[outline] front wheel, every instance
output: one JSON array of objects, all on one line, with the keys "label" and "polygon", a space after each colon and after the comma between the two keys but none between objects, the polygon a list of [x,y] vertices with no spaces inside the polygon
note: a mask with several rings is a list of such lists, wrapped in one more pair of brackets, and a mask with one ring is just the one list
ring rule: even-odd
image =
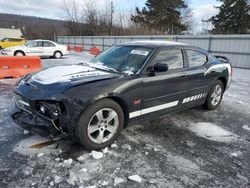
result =
[{"label": "front wheel", "polygon": [[224,87],[223,83],[219,80],[216,80],[215,84],[212,87],[208,93],[206,101],[203,106],[205,109],[209,110],[213,110],[217,108],[220,104],[222,100],[224,91]]},{"label": "front wheel", "polygon": [[124,123],[124,116],[123,111],[119,105],[115,101],[108,99],[102,99],[91,106],[85,111],[84,111],[79,120],[77,126],[75,130],[75,134],[77,138],[79,143],[85,148],[89,150],[99,150],[108,146],[112,144],[116,139],[119,135],[123,127]]},{"label": "front wheel", "polygon": [[24,52],[20,51],[18,51],[14,53],[14,56],[25,56]]}]

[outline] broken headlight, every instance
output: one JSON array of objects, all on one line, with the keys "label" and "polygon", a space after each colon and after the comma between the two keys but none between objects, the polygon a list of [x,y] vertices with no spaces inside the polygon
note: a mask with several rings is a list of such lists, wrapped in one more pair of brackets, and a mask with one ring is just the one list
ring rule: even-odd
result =
[{"label": "broken headlight", "polygon": [[38,103],[37,101],[36,107],[36,111],[42,115],[45,116],[50,119],[55,120],[59,119],[61,112],[60,108],[59,103],[55,102],[47,102],[39,101]]}]

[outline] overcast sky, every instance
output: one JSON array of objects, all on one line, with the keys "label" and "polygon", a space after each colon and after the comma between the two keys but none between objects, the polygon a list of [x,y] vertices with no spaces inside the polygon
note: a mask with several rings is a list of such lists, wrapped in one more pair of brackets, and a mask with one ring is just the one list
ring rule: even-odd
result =
[{"label": "overcast sky", "polygon": [[[61,17],[61,8],[63,5],[63,0],[0,0],[0,12],[18,14],[35,16],[42,17],[60,19]],[[213,15],[217,13],[217,10],[213,7],[219,3],[215,0],[188,0],[190,6],[193,12],[194,23],[198,29],[201,27],[201,20],[210,18]],[[115,10],[126,10],[131,11],[137,6],[142,8],[145,4],[146,0],[114,0]],[[97,7],[103,7],[105,0],[95,0]],[[77,0],[82,2],[85,0]]]}]

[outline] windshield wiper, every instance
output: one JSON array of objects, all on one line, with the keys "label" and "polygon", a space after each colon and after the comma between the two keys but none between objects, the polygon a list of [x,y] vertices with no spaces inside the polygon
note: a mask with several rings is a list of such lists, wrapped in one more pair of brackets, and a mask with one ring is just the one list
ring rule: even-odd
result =
[{"label": "windshield wiper", "polygon": [[119,71],[113,68],[106,66],[102,64],[94,63],[82,62],[84,63],[79,63],[79,65],[86,65],[93,68],[104,70],[115,72],[120,73]]}]

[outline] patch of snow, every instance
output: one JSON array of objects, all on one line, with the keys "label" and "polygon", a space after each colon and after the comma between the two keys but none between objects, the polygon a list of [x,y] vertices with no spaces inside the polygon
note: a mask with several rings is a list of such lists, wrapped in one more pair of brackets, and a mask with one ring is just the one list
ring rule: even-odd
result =
[{"label": "patch of snow", "polygon": [[141,177],[138,175],[132,175],[128,177],[129,180],[141,183],[142,181]]},{"label": "patch of snow", "polygon": [[103,153],[101,152],[95,151],[91,151],[91,154],[94,159],[99,159],[103,157]]},{"label": "patch of snow", "polygon": [[230,156],[237,158],[241,158],[243,155],[244,154],[240,151],[236,151],[238,152],[231,153]]},{"label": "patch of snow", "polygon": [[42,84],[50,84],[58,82],[67,82],[71,80],[73,75],[85,74],[89,72],[90,71],[94,71],[95,69],[90,67],[78,65],[72,65],[70,66],[59,66],[46,69],[32,76],[31,79],[38,82]]},{"label": "patch of snow", "polygon": [[54,181],[50,181],[50,186],[54,186]]},{"label": "patch of snow", "polygon": [[104,180],[105,181],[98,181],[98,185],[99,184],[102,186],[108,186],[110,184],[108,182]]},{"label": "patch of snow", "polygon": [[250,131],[250,127],[248,125],[244,125],[241,127],[245,130]]},{"label": "patch of snow", "polygon": [[[41,148],[31,148],[29,147],[33,144],[44,142],[49,140],[48,139],[37,135],[31,135],[17,143],[14,147],[14,151],[23,155],[32,156],[36,156],[40,153],[43,153],[47,155],[50,154],[62,153],[62,152],[67,150],[71,147],[69,143],[71,142],[69,141],[64,141],[62,140],[58,141],[54,144],[49,145]],[[58,146],[59,143],[59,148]]]},{"label": "patch of snow", "polygon": [[56,158],[55,161],[59,162],[61,159],[62,158]]},{"label": "patch of snow", "polygon": [[88,186],[85,188],[98,188],[94,185],[92,186]]},{"label": "patch of snow", "polygon": [[87,172],[87,169],[85,168],[83,168],[79,171],[83,172]]},{"label": "patch of snow", "polygon": [[115,185],[125,182],[124,179],[117,177],[114,179],[114,183]]},{"label": "patch of snow", "polygon": [[223,129],[217,125],[212,123],[204,122],[199,122],[197,123],[191,123],[189,129],[191,131],[195,133],[199,136],[207,139],[219,142],[229,142],[237,140],[237,136],[234,134],[228,131]]},{"label": "patch of snow", "polygon": [[155,147],[154,150],[156,152],[161,151],[159,148]]},{"label": "patch of snow", "polygon": [[82,161],[86,160],[86,156],[80,156],[76,159],[80,162],[84,162]]},{"label": "patch of snow", "polygon": [[54,179],[55,184],[59,184],[63,179],[62,177],[56,175],[55,174]]},{"label": "patch of snow", "polygon": [[44,155],[44,153],[40,153],[36,156],[39,157],[45,156]]},{"label": "patch of snow", "polygon": [[131,150],[132,149],[130,145],[129,144],[126,144],[122,145],[122,148],[127,150]]},{"label": "patch of snow", "polygon": [[112,145],[111,143],[111,148],[118,148],[118,145],[114,143]]},{"label": "patch of snow", "polygon": [[108,147],[107,147],[103,149],[102,148],[102,152],[105,154],[108,153]]},{"label": "patch of snow", "polygon": [[29,131],[25,130],[24,129],[24,133],[23,131],[24,135],[30,134],[29,133]]},{"label": "patch of snow", "polygon": [[235,102],[242,105],[245,104],[241,101],[237,101]]},{"label": "patch of snow", "polygon": [[231,97],[237,97],[235,95],[228,93],[226,93],[226,96]]},{"label": "patch of snow", "polygon": [[236,1],[234,2],[229,6],[231,7],[235,6],[235,5],[237,2]]},{"label": "patch of snow", "polygon": [[72,166],[70,165],[74,162],[73,161],[70,157],[68,160],[64,160],[64,162],[63,163],[68,166]]}]

